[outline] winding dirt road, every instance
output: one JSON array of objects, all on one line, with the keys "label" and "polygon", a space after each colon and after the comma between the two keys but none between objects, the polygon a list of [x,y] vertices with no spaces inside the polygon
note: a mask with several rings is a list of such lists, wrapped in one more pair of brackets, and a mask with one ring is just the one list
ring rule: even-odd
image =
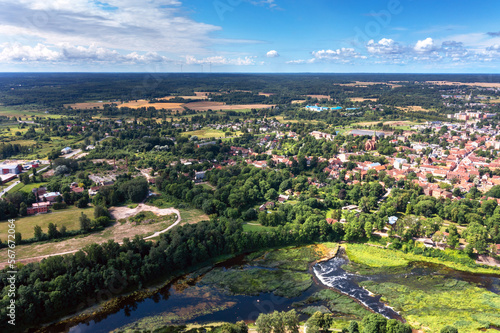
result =
[{"label": "winding dirt road", "polygon": [[[154,238],[168,231],[179,224],[182,220],[180,213],[177,209],[172,208],[162,209],[152,206],[146,205],[141,203],[137,207],[133,209],[126,207],[116,207],[110,209],[110,213],[116,220],[128,218],[134,216],[140,212],[145,211],[150,211],[158,215],[164,215],[177,214],[177,220],[173,224],[168,227],[149,236],[142,238],[146,240]],[[17,263],[21,263],[26,264],[34,262],[38,262],[48,257],[61,255],[70,254],[78,252],[80,248],[75,250],[60,252],[52,254],[34,257],[21,259],[17,260]],[[8,266],[8,262],[0,262],[0,270]],[[119,244],[122,244],[122,241],[118,241]]]}]

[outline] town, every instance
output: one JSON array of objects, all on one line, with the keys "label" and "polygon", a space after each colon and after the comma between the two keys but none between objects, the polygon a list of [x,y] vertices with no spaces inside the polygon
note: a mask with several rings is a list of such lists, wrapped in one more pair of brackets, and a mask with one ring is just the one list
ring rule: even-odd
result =
[{"label": "town", "polygon": [[[330,96],[306,94],[300,89],[286,96],[273,81],[254,91],[223,90],[213,93],[192,90],[192,95],[157,97],[136,103],[103,98],[94,102],[66,103],[64,93],[41,113],[17,108],[0,113],[2,144],[0,218],[0,253],[8,251],[8,220],[16,219],[15,239],[18,268],[27,272],[49,263],[64,272],[67,262],[82,268],[100,261],[92,270],[121,267],[131,275],[127,283],[146,286],[160,271],[167,276],[177,269],[189,269],[214,257],[268,250],[271,260],[248,257],[252,270],[246,271],[233,266],[224,273],[214,268],[202,278],[201,285],[240,295],[252,295],[259,292],[238,287],[238,279],[261,282],[260,292],[281,295],[290,303],[314,284],[308,274],[329,278],[317,269],[284,268],[278,256],[305,256],[305,265],[321,258],[320,254],[334,257],[324,265],[334,265],[335,260],[351,260],[345,270],[379,271],[375,262],[392,265],[393,256],[406,263],[420,261],[473,273],[497,274],[500,266],[500,117],[499,88],[398,78],[398,86],[384,80],[372,85],[359,81],[348,85],[334,76],[323,80],[335,87]],[[378,313],[398,323],[398,314],[374,301],[369,294],[360,294],[358,301],[376,303],[356,310],[340,309],[339,314],[325,319],[340,328],[346,320],[364,321],[375,306],[382,306]],[[96,302],[86,300],[85,292],[71,288],[59,290],[75,294],[75,301],[59,301],[50,305],[60,313],[71,313],[77,299],[90,307]],[[304,305],[295,306],[299,317],[309,314],[308,322],[319,316],[316,305]],[[398,89],[408,92],[411,101],[424,90],[430,94],[417,106],[399,98]],[[288,276],[293,282],[286,291],[270,287],[274,280],[284,284]],[[102,278],[90,274],[86,287],[106,284]],[[350,304],[352,295],[332,282],[331,286]],[[46,286],[39,285],[39,295],[58,296]],[[266,265],[279,269],[267,281]],[[62,275],[70,282],[77,278],[67,272]],[[138,254],[134,264],[127,254]],[[413,266],[405,266],[405,274],[412,272]],[[482,306],[486,314],[497,310]],[[141,263],[148,263],[147,269],[140,269]],[[43,324],[33,320],[31,327]],[[311,91],[306,80],[304,91]],[[410,328],[401,324],[401,332]],[[296,251],[286,246],[300,246]],[[6,269],[8,260],[0,263]],[[254,270],[259,276],[248,276]],[[55,270],[47,276],[60,274]]]}]

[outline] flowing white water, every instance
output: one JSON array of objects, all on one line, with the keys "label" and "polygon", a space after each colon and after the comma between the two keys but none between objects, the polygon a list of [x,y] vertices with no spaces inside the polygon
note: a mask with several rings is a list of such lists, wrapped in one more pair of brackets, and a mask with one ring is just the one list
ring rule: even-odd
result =
[{"label": "flowing white water", "polygon": [[313,270],[318,279],[325,285],[356,299],[357,300],[368,308],[388,318],[395,318],[400,317],[398,313],[388,306],[381,302],[380,303],[379,297],[375,296],[367,290],[360,286],[358,282],[369,279],[367,277],[363,277],[358,275],[346,272],[341,266],[349,262],[347,258],[340,253],[337,257],[324,262],[320,262],[313,267]]}]

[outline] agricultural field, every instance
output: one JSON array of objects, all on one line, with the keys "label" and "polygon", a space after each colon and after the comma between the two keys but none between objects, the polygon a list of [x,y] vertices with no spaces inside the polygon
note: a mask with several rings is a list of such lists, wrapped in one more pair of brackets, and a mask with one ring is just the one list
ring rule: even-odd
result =
[{"label": "agricultural field", "polygon": [[185,104],[181,103],[149,103],[149,101],[145,100],[138,100],[136,101],[132,101],[124,103],[119,105],[120,108],[125,107],[127,107],[135,109],[144,107],[148,108],[149,107],[153,107],[157,109],[169,109],[178,111],[182,111],[184,110],[183,105]]},{"label": "agricultural field", "polygon": [[399,109],[405,112],[429,112],[434,111],[430,109],[426,109],[420,106],[408,106],[406,107],[396,107]]},{"label": "agricultural field", "polygon": [[370,101],[375,102],[379,99],[377,98],[370,98],[356,97],[352,97],[348,99],[353,102],[361,102]]},{"label": "agricultural field", "polygon": [[368,87],[374,85],[389,85],[393,88],[401,87],[401,85],[392,83],[384,82],[370,82],[356,81],[352,83],[343,84],[339,84],[340,86],[353,87]]},{"label": "agricultural field", "polygon": [[273,118],[281,123],[308,123],[315,124],[320,122],[316,120],[306,120],[286,119],[285,121],[284,116],[275,116]]},{"label": "agricultural field", "polygon": [[192,110],[199,111],[217,110],[227,111],[232,110],[260,109],[270,108],[274,106],[270,104],[235,104],[229,105],[219,102],[204,101],[202,102],[191,102],[182,105],[185,107]]},{"label": "agricultural field", "polygon": [[320,99],[324,99],[331,100],[331,97],[328,95],[317,95],[311,94],[313,95],[306,95],[306,97],[309,97],[315,99],[313,98]]},{"label": "agricultural field", "polygon": [[500,83],[490,82],[463,82],[443,81],[425,81],[428,83],[435,85],[455,85],[460,86],[462,85],[474,87],[495,88],[500,88]]},{"label": "agricultural field", "polygon": [[60,118],[64,116],[60,115],[47,113],[41,111],[31,110],[24,110],[13,107],[1,106],[0,104],[0,116],[4,116],[20,118],[23,120],[33,120],[32,118],[36,117],[47,118]]},{"label": "agricultural field", "polygon": [[[193,131],[184,132],[183,135],[187,135],[196,136],[201,139],[208,138],[223,138],[226,136],[224,131],[208,128],[204,129]],[[242,134],[241,130],[236,132],[230,135],[233,136],[235,135],[238,136]]]}]

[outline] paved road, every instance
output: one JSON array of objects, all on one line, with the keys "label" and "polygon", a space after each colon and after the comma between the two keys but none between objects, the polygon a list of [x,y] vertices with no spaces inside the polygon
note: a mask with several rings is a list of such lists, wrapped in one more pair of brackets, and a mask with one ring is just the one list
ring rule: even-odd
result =
[{"label": "paved road", "polygon": [[[15,182],[5,189],[0,193],[0,199],[4,195],[15,186],[21,182],[19,181],[17,181]],[[71,153],[64,156],[64,158],[71,158],[80,153],[81,153],[81,149],[77,149]],[[39,173],[45,170],[51,166],[49,165],[46,166],[36,171]],[[33,175],[34,174],[30,174],[29,177],[32,177]]]},{"label": "paved road", "polygon": [[78,154],[81,153],[81,149],[76,149],[78,150],[75,150],[68,154],[64,155],[64,158],[68,159],[73,157]]}]

